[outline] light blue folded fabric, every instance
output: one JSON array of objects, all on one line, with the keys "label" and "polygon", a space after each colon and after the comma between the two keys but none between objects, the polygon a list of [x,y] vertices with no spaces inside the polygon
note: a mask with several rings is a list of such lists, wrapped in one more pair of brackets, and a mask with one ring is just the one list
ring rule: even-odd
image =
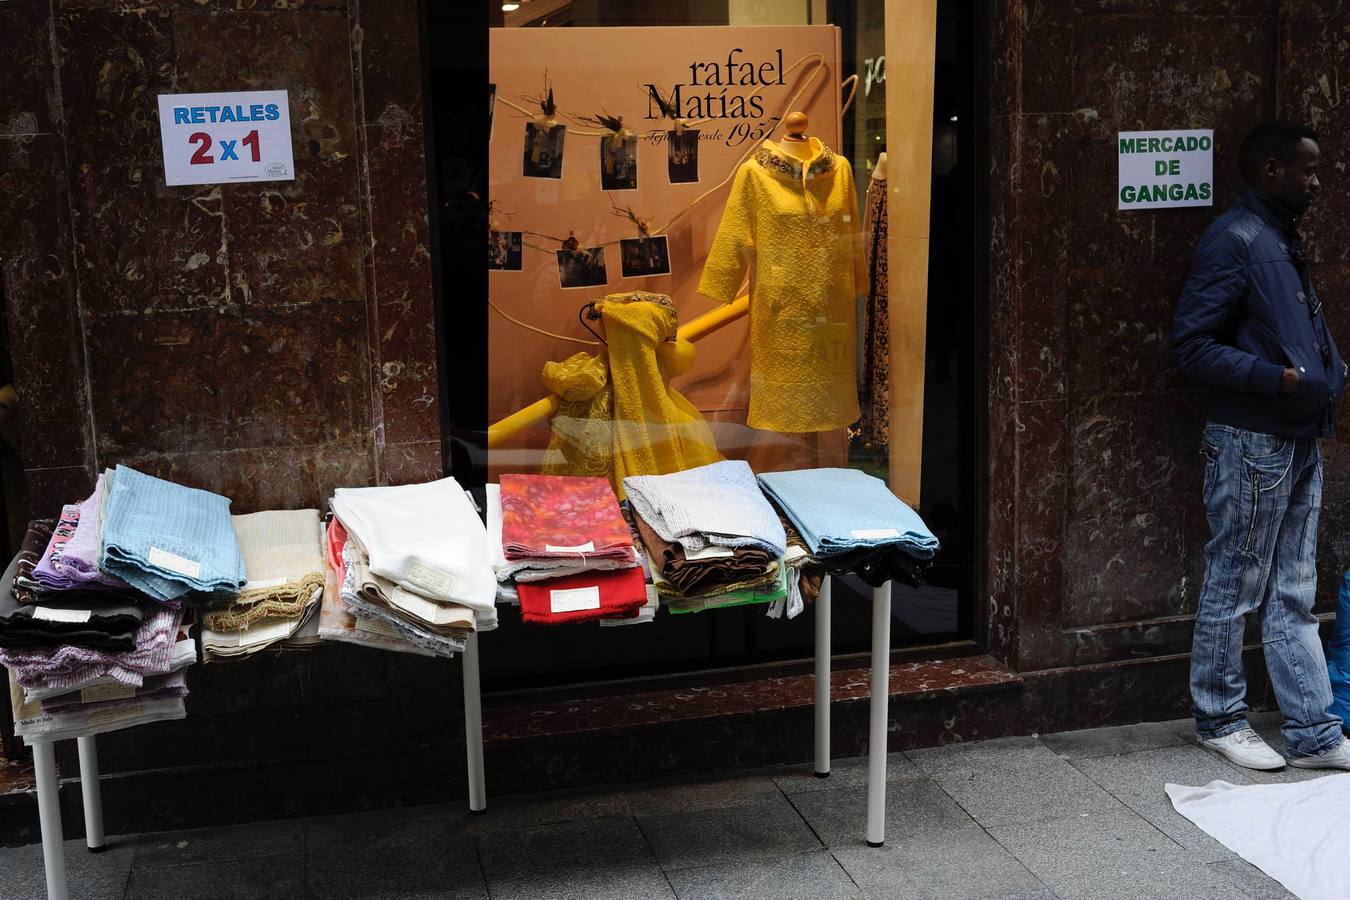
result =
[{"label": "light blue folded fabric", "polygon": [[939,549],[939,541],[910,507],[896,497],[881,480],[856,469],[824,468],[759,474],[759,483],[796,526],[814,555],[823,559],[861,548],[897,546],[918,559],[932,558]]},{"label": "light blue folded fabric", "polygon": [[243,558],[230,516],[230,500],[220,495],[179,485],[120,465],[113,471],[105,507],[99,569],[122,579],[159,601],[172,601],[191,593],[237,594],[247,580]]},{"label": "light blue folded fabric", "polygon": [[786,535],[779,517],[763,496],[747,463],[740,460],[728,460],[669,474],[625,477],[623,486],[633,509],[664,540],[680,543],[687,551],[699,551],[711,545],[724,547],[757,546],[780,558],[786,552]]}]

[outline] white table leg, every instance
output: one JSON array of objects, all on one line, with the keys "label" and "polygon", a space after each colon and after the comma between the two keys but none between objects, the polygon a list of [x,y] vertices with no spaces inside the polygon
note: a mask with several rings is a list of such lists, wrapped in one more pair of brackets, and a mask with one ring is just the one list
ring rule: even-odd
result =
[{"label": "white table leg", "polygon": [[87,846],[91,852],[98,852],[106,848],[103,819],[96,739],[92,736],[77,737],[81,785]]},{"label": "white table leg", "polygon": [[891,581],[873,590],[870,730],[869,740],[868,809],[866,839],[869,846],[880,847],[884,842],[885,824],[890,649]]},{"label": "white table leg", "polygon": [[484,812],[486,808],[479,661],[478,635],[471,632],[466,641],[466,648],[462,656],[465,719],[465,732],[470,812]]},{"label": "white table leg", "polygon": [[832,577],[826,574],[815,604],[815,702],[814,706],[815,740],[814,772],[817,778],[829,777],[831,766],[830,735],[831,669],[831,595]]},{"label": "white table leg", "polygon": [[37,786],[40,827],[48,900],[68,900],[69,896],[59,802],[57,775],[53,743],[44,741],[32,745]]}]

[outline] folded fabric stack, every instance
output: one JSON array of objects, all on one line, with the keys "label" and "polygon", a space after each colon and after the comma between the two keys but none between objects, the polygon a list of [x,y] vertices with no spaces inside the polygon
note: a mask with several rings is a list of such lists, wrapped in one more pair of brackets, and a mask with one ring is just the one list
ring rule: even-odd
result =
[{"label": "folded fabric stack", "polygon": [[653,583],[674,614],[740,605],[781,603],[789,597],[792,573],[784,558],[788,548],[785,530],[776,512],[764,498],[747,463],[734,459],[665,475],[627,477],[624,482],[636,527],[650,562]]},{"label": "folded fabric stack", "polygon": [[225,607],[205,611],[201,616],[204,661],[244,657],[270,646],[312,642],[317,639],[317,623],[313,639],[300,632],[316,618],[324,584],[323,565],[323,530],[320,513],[314,509],[259,512],[231,517],[248,577],[243,589]]},{"label": "folded fabric stack", "polygon": [[228,604],[247,582],[245,564],[230,517],[230,500],[220,495],[158,479],[122,465],[105,474],[102,523],[102,546],[97,568],[124,581],[160,602],[181,600],[197,609]]},{"label": "folded fabric stack", "polygon": [[343,575],[338,597],[352,617],[373,623],[369,628],[442,657],[461,651],[470,632],[496,628],[496,587],[488,559],[486,528],[462,488],[452,477],[422,484],[336,490],[331,509],[346,535],[340,552]]},{"label": "folded fabric stack", "polygon": [[631,534],[607,479],[594,477],[510,475],[502,475],[499,486],[489,486],[489,519],[492,532],[493,567],[500,582],[514,585],[525,623],[545,624],[640,618],[648,602],[645,577],[639,565]]},{"label": "folded fabric stack", "polygon": [[891,493],[883,481],[856,469],[825,468],[760,474],[759,483],[800,532],[813,556],[832,574],[856,574],[875,588],[892,579],[918,587],[940,545],[918,514]]}]

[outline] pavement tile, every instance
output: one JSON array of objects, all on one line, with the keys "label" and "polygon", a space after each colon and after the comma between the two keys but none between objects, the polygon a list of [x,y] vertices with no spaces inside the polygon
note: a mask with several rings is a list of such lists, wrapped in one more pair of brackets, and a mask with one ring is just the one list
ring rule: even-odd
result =
[{"label": "pavement tile", "polygon": [[1192,720],[1186,719],[1081,730],[1040,736],[1041,742],[1059,756],[1071,759],[1082,759],[1171,746],[1183,746],[1194,741],[1192,736],[1188,738],[1182,728],[1193,728]]},{"label": "pavement tile", "polygon": [[305,886],[305,867],[302,853],[293,857],[267,856],[254,859],[236,859],[227,863],[209,862],[160,868],[133,868],[125,893],[126,900],[183,900],[187,898],[209,897],[213,900],[292,900],[297,897],[307,897]]},{"label": "pavement tile", "polygon": [[[70,894],[82,900],[121,900],[127,883],[135,850],[136,837],[113,837],[108,839],[107,848],[98,854],[89,852],[83,839],[65,841],[64,848]],[[24,846],[0,849],[0,896],[19,898],[45,898],[47,893],[41,844],[29,844]]]},{"label": "pavement tile", "polygon": [[133,868],[162,868],[278,856],[290,859],[302,858],[304,854],[306,819],[295,819],[183,831],[151,833],[141,836],[134,855]]},{"label": "pavement tile", "polygon": [[1239,888],[1248,897],[1258,900],[1296,900],[1295,896],[1289,892],[1278,882],[1268,876],[1258,868],[1241,859],[1226,861],[1208,864],[1209,869],[1214,872],[1217,878],[1223,879]]},{"label": "pavement tile", "polygon": [[1166,900],[1183,897],[1193,900],[1233,900],[1233,885],[1215,880],[1209,870],[1196,862],[1195,857],[1140,817],[1124,809],[1114,813],[1087,815],[990,828],[989,833],[1063,900],[1099,900],[1106,897],[1151,898]]},{"label": "pavement tile", "polygon": [[638,823],[661,867],[667,871],[759,857],[780,857],[821,848],[821,843],[786,798],[780,794],[777,798],[748,805],[719,809],[709,809],[638,818]]},{"label": "pavement tile", "polygon": [[1033,766],[1012,770],[981,768],[951,771],[935,776],[937,783],[978,823],[986,827],[1114,810],[1120,806],[1118,801],[1065,760],[1052,756],[1050,762],[1038,762]]},{"label": "pavement tile", "polygon": [[438,805],[313,819],[308,820],[306,854],[307,896],[329,900],[366,898],[380,900],[424,895],[434,889],[434,897],[461,900],[488,897],[473,837],[462,830],[448,805]]},{"label": "pavement tile", "polygon": [[[832,759],[830,776],[825,778],[816,777],[811,765],[780,767],[769,773],[782,791],[787,794],[865,787],[867,782],[868,760],[866,756]],[[903,752],[894,752],[887,755],[887,783],[900,779],[927,777]]]},{"label": "pavement tile", "polygon": [[500,798],[489,796],[487,811],[482,814],[470,814],[463,803],[453,805],[449,814],[470,834],[482,834],[516,830],[542,825],[593,819],[630,816],[626,795],[623,791],[605,788],[546,792],[533,795],[511,795]]},{"label": "pavement tile", "polygon": [[639,817],[655,816],[686,811],[726,808],[781,798],[782,794],[773,778],[763,774],[741,776],[735,775],[703,779],[642,785],[624,791],[622,795],[627,804],[629,813]]},{"label": "pavement tile", "polygon": [[679,900],[730,900],[735,897],[750,900],[854,900],[864,895],[828,851],[818,850],[782,858],[742,860],[697,868],[680,869],[667,874]]},{"label": "pavement tile", "polygon": [[1054,894],[1022,864],[982,829],[972,825],[916,835],[902,839],[889,838],[882,848],[855,846],[833,851],[841,866],[863,890],[866,897],[882,900],[981,900],[985,898],[1053,900]]},{"label": "pavement tile", "polygon": [[1235,859],[1234,854],[1175,811],[1163,787],[1167,782],[1195,786],[1205,785],[1217,779],[1238,785],[1252,783],[1244,770],[1233,767],[1220,757],[1196,746],[1185,746],[1144,751],[1076,761],[1073,765],[1162,831],[1207,862]]},{"label": "pavement tile", "polygon": [[[974,825],[969,815],[931,779],[906,779],[887,783],[885,827],[887,842],[908,841],[919,835]],[[819,838],[833,850],[866,845],[867,793],[865,787],[791,795],[791,801]]]},{"label": "pavement tile", "polygon": [[1057,755],[1035,737],[1013,737],[985,741],[950,744],[942,747],[909,751],[905,754],[925,773],[931,776],[938,776],[971,770],[1012,771],[1036,767],[1058,759]]},{"label": "pavement tile", "polygon": [[672,897],[672,893],[635,821],[630,817],[610,817],[542,825],[511,831],[477,835],[476,840],[483,872],[492,898],[559,897]]}]

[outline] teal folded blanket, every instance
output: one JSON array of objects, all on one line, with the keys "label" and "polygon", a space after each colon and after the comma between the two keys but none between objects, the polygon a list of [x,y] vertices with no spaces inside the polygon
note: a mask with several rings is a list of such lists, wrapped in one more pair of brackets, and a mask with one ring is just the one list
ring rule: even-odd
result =
[{"label": "teal folded blanket", "polygon": [[230,517],[230,499],[213,493],[183,486],[120,465],[111,473],[105,502],[99,568],[164,603],[192,594],[237,595],[247,579],[242,553]]},{"label": "teal folded blanket", "polygon": [[758,476],[760,484],[799,530],[814,556],[822,559],[862,548],[896,547],[919,559],[931,559],[939,549],[939,541],[912,509],[893,494],[881,480],[855,469],[823,468],[767,473]]}]

